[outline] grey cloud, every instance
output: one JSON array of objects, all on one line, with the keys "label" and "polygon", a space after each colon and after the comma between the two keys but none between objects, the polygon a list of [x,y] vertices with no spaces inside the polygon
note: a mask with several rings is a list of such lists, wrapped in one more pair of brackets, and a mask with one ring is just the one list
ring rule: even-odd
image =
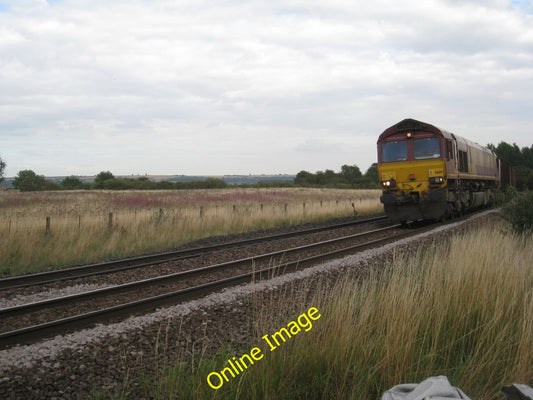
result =
[{"label": "grey cloud", "polygon": [[[158,156],[158,148],[142,144],[155,135],[172,144],[173,138],[182,138],[183,164],[198,165],[189,155],[208,141],[214,165],[230,165],[216,151],[248,153],[259,160],[249,165],[268,165],[267,154],[279,151],[279,142],[285,146],[279,168],[295,168],[303,151],[321,147],[323,153],[314,158],[315,169],[337,168],[326,164],[337,158],[339,165],[363,158],[370,164],[375,147],[362,139],[363,135],[375,134],[406,116],[417,118],[451,129],[476,125],[493,135],[485,141],[505,140],[526,145],[533,119],[530,115],[533,74],[533,30],[530,16],[504,1],[466,2],[453,1],[355,2],[340,0],[328,2],[292,1],[213,3],[208,7],[194,1],[158,1],[142,2],[90,0],[46,2],[23,0],[0,14],[0,137],[18,135],[31,138],[38,134],[54,138],[67,133],[87,149],[97,149],[95,136],[116,146],[116,140],[130,136],[134,138],[128,152],[138,154],[146,150],[160,169],[173,168],[173,159]],[[19,144],[11,141],[5,153],[20,156]],[[337,137],[349,132],[368,148]],[[240,173],[237,163],[232,171],[191,171],[215,173]],[[8,160],[8,169],[23,164],[23,160]],[[230,140],[233,147],[225,147],[223,137],[240,137]],[[124,158],[119,145],[115,156],[109,160]],[[348,146],[358,147],[352,153],[341,151]],[[41,163],[49,168],[54,163],[41,158]],[[286,141],[292,131],[299,140]]]}]

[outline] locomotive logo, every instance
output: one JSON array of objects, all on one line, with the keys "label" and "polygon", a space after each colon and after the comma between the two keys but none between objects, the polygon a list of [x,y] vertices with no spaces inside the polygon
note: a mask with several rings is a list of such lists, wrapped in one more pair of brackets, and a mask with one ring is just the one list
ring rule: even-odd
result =
[{"label": "locomotive logo", "polygon": [[444,176],[444,172],[443,169],[433,170],[435,169],[428,169],[428,177]]}]

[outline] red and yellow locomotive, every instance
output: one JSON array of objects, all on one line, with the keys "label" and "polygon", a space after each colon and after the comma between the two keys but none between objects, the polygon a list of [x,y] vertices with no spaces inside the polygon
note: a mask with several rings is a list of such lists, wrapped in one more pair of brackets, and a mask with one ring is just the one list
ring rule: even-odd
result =
[{"label": "red and yellow locomotive", "polygon": [[498,159],[492,151],[468,140],[430,124],[412,119],[406,119],[386,129],[380,136],[377,143],[378,149],[378,170],[383,192],[380,199],[388,215],[397,221],[406,222],[424,219],[444,219],[469,209],[491,204],[496,190],[500,188],[506,179],[511,179],[512,172],[509,165]]}]

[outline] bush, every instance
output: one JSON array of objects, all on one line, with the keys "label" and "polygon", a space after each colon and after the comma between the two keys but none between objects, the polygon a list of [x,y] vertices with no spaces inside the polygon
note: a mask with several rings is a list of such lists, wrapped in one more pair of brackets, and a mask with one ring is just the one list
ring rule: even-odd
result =
[{"label": "bush", "polygon": [[73,190],[78,189],[82,189],[86,186],[84,184],[78,177],[74,176],[71,176],[64,178],[61,183],[62,186],[66,189]]},{"label": "bush", "polygon": [[526,191],[526,192],[516,196],[503,207],[503,218],[510,223],[512,232],[519,235],[524,234],[533,234],[533,191]]},{"label": "bush", "polygon": [[513,186],[507,186],[505,190],[496,192],[496,193],[494,197],[494,205],[497,206],[502,206],[506,204],[518,196],[518,193],[517,189]]},{"label": "bush", "polygon": [[4,171],[6,167],[7,166],[5,162],[0,158],[0,181],[1,183],[4,179]]},{"label": "bush", "polygon": [[304,170],[299,172],[294,179],[294,185],[304,187],[348,188],[380,188],[378,177],[377,164],[373,163],[368,169],[364,176],[357,165],[350,166],[348,165],[343,165],[340,172],[336,174],[333,170],[318,171],[314,174]]},{"label": "bush", "polygon": [[112,180],[115,179],[114,175],[109,171],[101,171],[95,178],[95,183],[97,184],[102,183],[108,180]]},{"label": "bush", "polygon": [[18,176],[13,179],[13,187],[21,191],[34,191],[45,190],[47,183],[44,176],[38,175],[32,170],[23,170],[18,172]]}]

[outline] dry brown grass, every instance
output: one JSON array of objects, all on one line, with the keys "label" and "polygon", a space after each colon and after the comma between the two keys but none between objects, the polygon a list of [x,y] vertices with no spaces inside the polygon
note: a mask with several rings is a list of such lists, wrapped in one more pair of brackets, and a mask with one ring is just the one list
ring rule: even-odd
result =
[{"label": "dry brown grass", "polygon": [[[319,394],[317,398],[360,399],[376,399],[382,391],[400,383],[421,381],[430,376],[445,375],[472,398],[491,400],[499,398],[499,387],[514,382],[533,383],[533,267],[533,243],[531,238],[502,235],[497,228],[484,228],[479,231],[455,237],[448,243],[438,243],[433,247],[420,250],[414,255],[397,254],[393,265],[386,265],[384,272],[377,270],[372,278],[364,281],[344,280],[334,289],[335,301],[331,302],[331,296],[317,296],[313,304],[323,311],[324,319],[317,322],[317,330],[293,341],[281,352],[273,354],[272,361],[260,366],[254,376],[260,383],[255,394],[258,398],[291,398],[276,393],[275,387],[262,392],[268,379],[282,380],[281,386],[294,391],[294,398],[304,398],[308,395]],[[305,309],[311,304],[302,304],[301,309]],[[309,382],[304,385],[295,382]]]},{"label": "dry brown grass", "polygon": [[[215,189],[209,190],[166,191],[114,191],[0,192],[0,273],[17,273],[47,267],[89,262],[172,247],[193,240],[215,235],[222,235],[336,217],[353,215],[352,203],[360,214],[380,211],[379,190],[298,189]],[[50,216],[50,235],[45,235],[46,216]],[[113,213],[113,227],[109,229],[109,213]]]},{"label": "dry brown grass", "polygon": [[[257,317],[257,336],[251,346],[262,346],[265,357],[216,391],[207,385],[206,376],[212,371],[220,371],[235,354],[223,351],[215,357],[204,360],[193,367],[174,367],[158,384],[162,395],[157,398],[228,399],[334,399],[375,400],[380,398],[382,392],[400,383],[419,382],[431,376],[444,375],[473,399],[494,400],[501,398],[500,387],[516,382],[533,385],[533,238],[503,235],[499,229],[490,227],[453,238],[451,242],[437,243],[412,255],[397,254],[392,265],[377,266],[369,279],[341,279],[333,289],[323,286],[310,299],[306,290],[288,291],[285,297],[262,305],[262,311]],[[300,333],[270,353],[261,338],[262,334],[274,332],[298,315],[293,310],[305,311],[311,306],[317,307],[322,315],[309,332]]]}]

